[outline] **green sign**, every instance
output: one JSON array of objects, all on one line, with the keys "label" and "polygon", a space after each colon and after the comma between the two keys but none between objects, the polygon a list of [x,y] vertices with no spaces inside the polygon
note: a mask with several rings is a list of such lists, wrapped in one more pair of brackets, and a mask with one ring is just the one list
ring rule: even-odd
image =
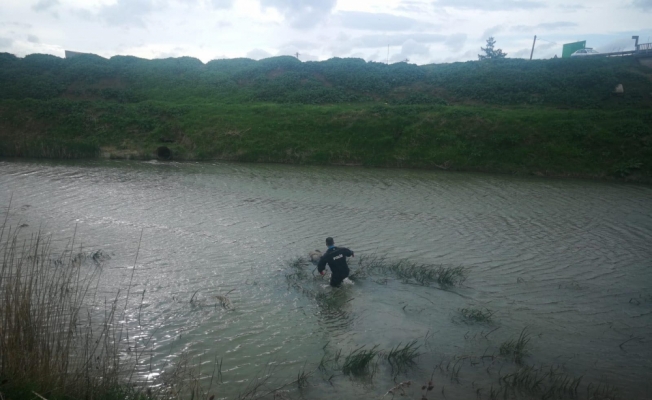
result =
[{"label": "green sign", "polygon": [[576,42],[565,44],[563,45],[563,49],[562,58],[567,58],[571,57],[571,54],[578,50],[583,49],[586,47],[586,41],[578,41],[580,42]]}]

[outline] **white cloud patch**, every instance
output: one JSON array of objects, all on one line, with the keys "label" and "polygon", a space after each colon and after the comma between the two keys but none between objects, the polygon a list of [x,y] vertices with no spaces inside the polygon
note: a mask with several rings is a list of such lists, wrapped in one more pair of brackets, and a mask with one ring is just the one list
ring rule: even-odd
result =
[{"label": "white cloud patch", "polygon": [[546,7],[545,3],[540,1],[528,0],[437,0],[435,6],[463,9],[469,9],[489,11],[520,10],[528,10],[542,8]]},{"label": "white cloud patch", "polygon": [[652,11],[652,0],[634,0],[632,3],[633,6],[647,11]]},{"label": "white cloud patch", "polygon": [[518,25],[511,28],[513,31],[524,32],[529,32],[537,30],[549,31],[562,29],[567,28],[573,28],[577,26],[577,23],[564,21],[558,21],[560,22],[542,23],[538,24],[529,26],[525,25]]},{"label": "white cloud patch", "polygon": [[255,49],[250,51],[246,54],[246,58],[257,60],[268,58],[272,56],[271,53],[261,49]]},{"label": "white cloud patch", "polygon": [[502,25],[497,25],[485,30],[483,33],[481,37],[482,39],[486,39],[490,37],[494,37],[497,34],[504,31],[505,27]]},{"label": "white cloud patch", "polygon": [[359,30],[386,31],[407,31],[423,23],[413,18],[382,13],[374,13],[350,11],[345,11],[337,13],[336,17],[344,28]]},{"label": "white cloud patch", "polygon": [[419,13],[427,11],[427,4],[421,1],[411,0],[403,0],[395,9],[399,11],[410,12],[415,12]]},{"label": "white cloud patch", "polygon": [[408,39],[401,47],[400,53],[395,53],[391,55],[390,62],[408,62],[413,61],[409,58],[414,57],[421,57],[421,58],[429,56],[430,52],[430,47],[422,43],[417,42],[412,39]]},{"label": "white cloud patch", "polygon": [[12,48],[11,47],[13,43],[13,39],[9,38],[0,37],[0,49],[6,50],[10,48]]},{"label": "white cloud patch", "polygon": [[467,35],[459,33],[451,35],[446,39],[445,44],[449,50],[454,52],[458,52],[462,50],[467,39]]},{"label": "white cloud patch", "polygon": [[32,9],[37,12],[46,11],[47,11],[60,4],[59,0],[40,0],[32,6]]},{"label": "white cloud patch", "polygon": [[336,4],[338,0],[260,0],[260,3],[263,8],[273,8],[280,12],[290,23],[292,27],[299,29],[307,29],[314,28],[316,24],[320,22],[329,15]]},{"label": "white cloud patch", "polygon": [[230,9],[232,6],[233,8],[234,0],[211,0],[211,3],[214,8],[219,9]]},{"label": "white cloud patch", "polygon": [[125,27],[134,27],[145,28],[146,24],[143,18],[147,15],[165,6],[164,2],[153,0],[117,0],[117,2],[107,6],[103,6],[98,14],[99,18],[104,21],[109,25]]},{"label": "white cloud patch", "polygon": [[445,43],[449,38],[449,36],[441,34],[416,33],[414,34],[375,35],[368,35],[359,37],[354,39],[355,47],[374,48],[393,46],[400,46],[409,41],[413,41],[419,43],[424,43],[428,44],[433,43]]},{"label": "white cloud patch", "polygon": [[562,4],[557,7],[564,12],[570,12],[570,13],[586,9],[585,5],[579,4]]},{"label": "white cloud patch", "polygon": [[614,52],[623,51],[634,50],[635,46],[635,41],[629,37],[625,37],[610,41],[595,47],[595,50],[602,52]]}]

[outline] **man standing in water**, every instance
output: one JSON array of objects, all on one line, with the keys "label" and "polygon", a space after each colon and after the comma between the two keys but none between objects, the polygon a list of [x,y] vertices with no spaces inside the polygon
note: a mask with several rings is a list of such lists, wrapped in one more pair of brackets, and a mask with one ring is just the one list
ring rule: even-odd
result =
[{"label": "man standing in water", "polygon": [[346,260],[347,257],[354,257],[354,252],[345,247],[335,247],[333,238],[329,237],[325,240],[328,248],[319,261],[318,268],[319,273],[323,276],[327,263],[332,272],[330,284],[333,287],[339,287],[344,279],[349,276],[349,269]]}]

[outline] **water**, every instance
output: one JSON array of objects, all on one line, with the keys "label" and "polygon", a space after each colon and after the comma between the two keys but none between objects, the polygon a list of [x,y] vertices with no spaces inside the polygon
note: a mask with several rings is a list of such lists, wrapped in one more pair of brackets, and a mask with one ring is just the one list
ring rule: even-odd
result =
[{"label": "water", "polygon": [[[616,384],[627,398],[649,398],[652,387],[652,187],[599,182],[419,171],[214,163],[175,163],[88,161],[80,162],[0,161],[0,204],[5,208],[13,194],[10,222],[51,233],[62,247],[72,237],[90,251],[101,249],[113,256],[103,267],[100,295],[109,295],[133,279],[134,309],[145,291],[141,315],[144,337],[151,337],[153,375],[184,353],[201,358],[208,373],[214,356],[223,357],[223,383],[217,388],[221,397],[244,391],[252,377],[271,372],[274,385],[295,379],[299,370],[314,370],[325,351],[349,350],[364,344],[386,349],[417,338],[421,353],[417,367],[395,379],[414,379],[418,387],[430,377],[434,366],[443,366],[433,374],[437,399],[443,389],[450,398],[475,398],[479,387],[484,399],[500,374],[514,368],[509,361],[481,359],[482,354],[496,354],[501,343],[517,336],[525,326],[532,334],[527,365],[559,365],[574,376],[584,375],[583,382]],[[356,252],[356,257],[373,254],[413,261],[467,267],[470,275],[463,286],[446,291],[373,276],[341,290],[338,308],[323,307],[314,297],[287,283],[288,261],[323,247],[327,235]],[[381,361],[373,381],[336,376],[330,385],[319,371],[314,374],[302,394],[309,398],[381,396],[395,383],[387,363]],[[458,309],[473,307],[494,310],[493,323],[464,323]],[[323,281],[313,279],[310,267],[306,268],[309,278],[299,284],[311,293],[330,292]],[[224,310],[212,296],[230,292],[233,311]],[[446,367],[451,360],[461,366],[458,383]],[[141,232],[142,238],[135,272],[133,267]],[[194,293],[199,305],[189,304]]]}]

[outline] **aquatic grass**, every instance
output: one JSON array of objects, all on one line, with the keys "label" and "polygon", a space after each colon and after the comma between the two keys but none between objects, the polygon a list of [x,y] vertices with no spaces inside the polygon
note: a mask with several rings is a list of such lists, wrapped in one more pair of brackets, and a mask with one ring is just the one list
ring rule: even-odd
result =
[{"label": "aquatic grass", "polygon": [[[137,317],[128,317],[129,289],[115,292],[115,296],[102,301],[96,299],[101,268],[87,268],[86,259],[100,266],[107,256],[97,252],[87,254],[81,249],[75,252],[75,234],[59,255],[52,250],[52,238],[39,231],[30,235],[19,229],[12,229],[7,222],[10,204],[0,230],[0,383],[0,397],[5,399],[36,398],[58,399],[133,400],[167,398],[169,389],[181,394],[183,390],[209,398],[201,375],[187,376],[181,381],[167,381],[163,379],[155,384],[140,375],[146,365],[143,360],[151,349],[150,337],[141,326],[130,332],[125,321]],[[165,376],[181,376],[180,365],[176,365],[164,370]],[[134,270],[140,248],[140,243],[134,263]],[[143,290],[139,310],[142,309]]]},{"label": "aquatic grass", "polygon": [[365,376],[373,377],[375,373],[376,367],[375,362],[380,353],[377,349],[379,345],[376,345],[369,349],[365,349],[366,346],[359,347],[353,350],[344,358],[342,366],[342,373],[346,375],[350,375],[358,377]]},{"label": "aquatic grass", "polygon": [[310,375],[310,373],[305,372],[305,364],[304,366],[300,371],[297,376],[297,380],[296,380],[298,388],[300,389],[308,386],[308,379]]},{"label": "aquatic grass", "polygon": [[525,357],[529,354],[528,345],[530,341],[530,335],[527,331],[527,327],[521,331],[519,336],[516,340],[512,339],[506,341],[502,343],[499,350],[501,356],[506,356],[510,358],[518,364],[522,363],[524,357]]},{"label": "aquatic grass", "polygon": [[562,371],[560,367],[556,366],[545,367],[525,366],[512,373],[499,376],[499,382],[501,386],[510,391],[513,395],[522,394],[533,396],[540,396],[541,399],[576,398],[578,395],[578,390],[584,376],[575,377]]},{"label": "aquatic grass", "polygon": [[418,340],[414,340],[402,346],[401,343],[387,352],[384,357],[390,365],[394,374],[397,375],[406,371],[410,368],[416,365],[416,360],[421,354],[419,350],[421,346],[417,345]]},{"label": "aquatic grass", "polygon": [[[0,231],[0,295],[2,299],[0,306],[0,376],[8,381],[13,390],[18,390],[22,387],[33,387],[35,392],[59,396],[110,398],[114,392],[128,390],[122,386],[124,374],[131,375],[133,368],[121,360],[120,353],[125,342],[115,339],[123,337],[122,329],[113,323],[118,310],[117,297],[106,304],[107,309],[103,318],[98,318],[86,304],[99,274],[98,269],[82,270],[80,257],[69,248],[56,258],[52,256],[50,238],[39,232],[22,239],[17,232],[6,225],[6,219]],[[137,359],[141,351],[137,348],[133,359]]]},{"label": "aquatic grass", "polygon": [[306,257],[298,257],[288,261],[287,264],[290,268],[301,270],[310,263],[309,262]]},{"label": "aquatic grass", "polygon": [[586,391],[588,400],[619,400],[622,398],[618,389],[618,388],[612,385],[604,383],[601,383],[597,385],[590,383],[587,387]]},{"label": "aquatic grass", "polygon": [[476,322],[490,322],[495,312],[488,309],[484,309],[484,310],[476,308],[462,308],[458,310],[460,313],[466,320]]},{"label": "aquatic grass", "polygon": [[461,285],[467,278],[468,272],[467,268],[460,266],[455,267],[451,266],[445,266],[421,263],[417,263],[409,260],[390,260],[382,256],[363,256],[359,261],[356,273],[356,277],[365,277],[372,273],[377,272],[387,274],[391,274],[405,283],[416,283],[422,285],[427,286],[433,283],[437,283],[444,288],[457,285]]}]

